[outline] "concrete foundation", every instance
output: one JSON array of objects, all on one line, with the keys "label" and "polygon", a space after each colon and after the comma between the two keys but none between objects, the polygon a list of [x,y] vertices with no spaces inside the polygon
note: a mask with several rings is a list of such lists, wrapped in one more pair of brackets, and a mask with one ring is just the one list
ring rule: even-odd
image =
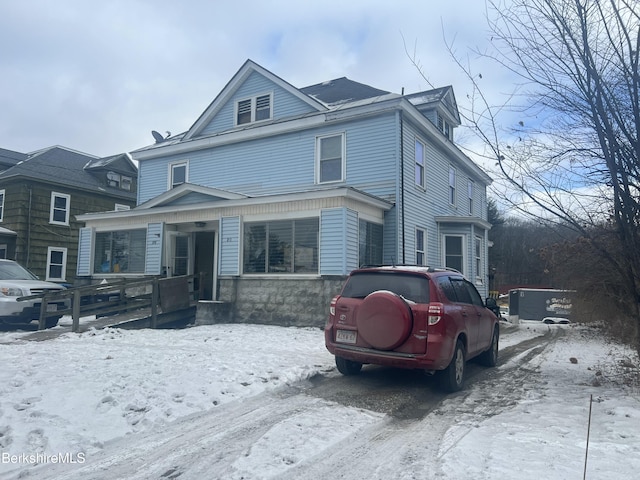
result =
[{"label": "concrete foundation", "polygon": [[266,324],[284,326],[321,327],[325,324],[331,299],[339,293],[346,277],[338,276],[315,278],[300,278],[293,275],[289,277],[226,277],[218,278],[219,290],[218,301],[199,301],[196,317],[196,325],[202,325],[220,323],[243,323]]}]

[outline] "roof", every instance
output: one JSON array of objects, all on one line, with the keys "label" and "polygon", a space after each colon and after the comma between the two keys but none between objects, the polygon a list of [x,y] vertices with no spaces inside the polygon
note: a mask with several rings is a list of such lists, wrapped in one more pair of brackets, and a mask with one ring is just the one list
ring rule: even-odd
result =
[{"label": "roof", "polygon": [[136,196],[135,192],[127,192],[117,188],[105,187],[98,177],[94,176],[84,167],[99,158],[59,146],[55,146],[35,152],[17,163],[12,167],[0,173],[0,181],[20,177],[81,189],[101,192],[123,198],[128,198],[135,200]]},{"label": "roof", "polygon": [[0,170],[3,169],[9,168],[15,165],[19,162],[27,158],[29,156],[26,154],[1,148],[0,149]]},{"label": "roof", "polygon": [[358,82],[353,81],[345,77],[336,79],[305,87],[300,89],[301,92],[314,98],[330,106],[386,95],[390,93]]}]

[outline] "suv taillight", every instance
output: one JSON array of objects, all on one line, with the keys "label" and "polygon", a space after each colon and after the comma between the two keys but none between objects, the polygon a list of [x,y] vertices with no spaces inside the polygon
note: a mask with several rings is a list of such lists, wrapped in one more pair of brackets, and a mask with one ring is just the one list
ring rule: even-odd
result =
[{"label": "suv taillight", "polygon": [[443,314],[443,303],[430,303],[428,309],[428,325],[434,325],[438,323],[441,319]]},{"label": "suv taillight", "polygon": [[330,306],[330,312],[329,310],[330,316],[335,316],[335,307],[337,302],[339,298],[339,296],[335,296],[331,301]]}]

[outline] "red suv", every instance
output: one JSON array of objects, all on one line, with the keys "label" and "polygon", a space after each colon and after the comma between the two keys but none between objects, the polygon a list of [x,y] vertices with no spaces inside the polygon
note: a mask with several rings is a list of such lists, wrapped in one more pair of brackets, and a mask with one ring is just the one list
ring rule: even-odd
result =
[{"label": "red suv", "polygon": [[422,369],[430,373],[437,373],[444,389],[451,392],[460,390],[463,386],[466,361],[475,357],[485,366],[495,366],[498,358],[499,324],[498,319],[491,309],[496,309],[495,300],[489,298],[485,304],[475,287],[458,272],[450,270],[407,266],[388,266],[358,269],[350,274],[340,294],[332,299],[329,316],[325,328],[325,345],[334,356],[338,370],[345,375],[359,374],[363,364],[373,364],[404,368]]}]

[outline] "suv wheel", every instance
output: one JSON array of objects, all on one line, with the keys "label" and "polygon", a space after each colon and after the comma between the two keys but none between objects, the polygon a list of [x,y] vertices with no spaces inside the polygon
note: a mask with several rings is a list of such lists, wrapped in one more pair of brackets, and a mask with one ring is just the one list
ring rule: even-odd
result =
[{"label": "suv wheel", "polygon": [[440,379],[442,388],[448,392],[455,392],[461,390],[463,386],[466,363],[464,346],[462,341],[458,340],[455,349],[453,357],[450,363],[446,369],[440,372]]},{"label": "suv wheel", "polygon": [[494,328],[494,330],[490,347],[486,351],[479,355],[478,359],[479,363],[483,365],[488,367],[492,367],[496,366],[498,358],[499,342],[499,333],[498,328]]},{"label": "suv wheel", "polygon": [[357,375],[361,370],[363,364],[356,362],[342,358],[343,357],[336,356],[335,361],[337,368],[340,373],[344,375]]}]

